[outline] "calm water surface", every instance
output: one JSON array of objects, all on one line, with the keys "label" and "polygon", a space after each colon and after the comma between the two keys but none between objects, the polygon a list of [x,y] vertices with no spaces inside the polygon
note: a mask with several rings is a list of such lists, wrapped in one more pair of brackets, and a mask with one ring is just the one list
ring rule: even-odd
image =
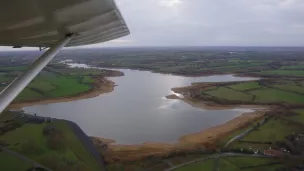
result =
[{"label": "calm water surface", "polygon": [[[251,111],[247,109],[219,110],[206,110],[195,108],[179,100],[169,100],[164,97],[173,93],[170,88],[190,85],[191,82],[211,82],[251,80],[254,78],[242,78],[231,75],[225,75],[202,77],[186,77],[160,74],[143,71],[120,69],[126,75],[123,77],[110,78],[118,85],[113,92],[89,99],[68,102],[43,105],[37,105],[23,108],[27,113],[35,113],[38,115],[70,120],[76,122],[89,136],[98,136],[113,139],[120,143],[129,144],[149,142],[173,142],[183,135],[197,132],[210,127],[221,124],[239,115],[244,112]],[[85,65],[79,65],[85,67]]]}]

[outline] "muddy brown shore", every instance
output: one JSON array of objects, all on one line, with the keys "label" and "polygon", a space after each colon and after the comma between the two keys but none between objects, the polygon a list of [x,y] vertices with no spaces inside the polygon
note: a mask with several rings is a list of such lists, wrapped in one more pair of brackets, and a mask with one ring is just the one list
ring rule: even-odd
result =
[{"label": "muddy brown shore", "polygon": [[96,145],[104,143],[108,145],[108,149],[105,154],[105,158],[106,158],[108,162],[115,161],[134,161],[146,157],[153,155],[154,156],[164,156],[171,152],[178,151],[183,151],[192,150],[198,148],[206,148],[206,146],[215,145],[218,140],[226,136],[234,131],[247,125],[257,120],[262,118],[266,112],[266,110],[258,110],[253,112],[243,114],[229,121],[224,124],[209,128],[196,133],[191,134],[180,137],[177,143],[157,143],[147,142],[149,143],[131,145],[115,144],[115,140],[103,139],[105,138],[92,137],[94,140]]}]

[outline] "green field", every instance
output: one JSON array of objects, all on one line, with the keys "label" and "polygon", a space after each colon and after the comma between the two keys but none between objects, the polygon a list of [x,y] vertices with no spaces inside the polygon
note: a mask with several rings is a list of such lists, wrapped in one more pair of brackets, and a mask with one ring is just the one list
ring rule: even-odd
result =
[{"label": "green field", "polygon": [[304,76],[304,71],[302,70],[266,70],[268,71],[264,71],[260,72],[260,74],[265,75],[269,75],[284,76],[294,76],[299,77]]},{"label": "green field", "polygon": [[48,92],[56,89],[57,87],[50,82],[46,81],[48,80],[42,80],[36,79],[27,87],[29,88],[37,91],[42,93],[44,92]]},{"label": "green field", "polygon": [[108,171],[124,171],[125,170],[125,166],[121,164],[110,164],[112,165],[108,165],[107,168]]},{"label": "green field", "polygon": [[256,96],[255,102],[260,102],[264,103],[271,102],[278,102],[297,103],[303,103],[304,101],[304,96],[293,93],[288,92],[276,89],[267,88],[264,88],[250,92],[252,94]]},{"label": "green field", "polygon": [[273,87],[287,91],[293,92],[297,93],[304,94],[304,87],[302,86],[300,86],[289,84],[285,85],[273,85]]},{"label": "green field", "polygon": [[16,102],[20,102],[30,100],[39,100],[48,98],[67,97],[77,95],[84,92],[88,91],[92,88],[91,84],[95,81],[89,76],[80,77],[72,76],[38,76],[35,80],[31,82],[27,88],[23,90],[21,94],[19,95],[15,101]]},{"label": "green field", "polygon": [[[107,168],[108,171],[128,171],[126,170],[134,171],[142,171],[143,169],[140,165],[132,164],[130,165],[124,164],[125,165],[121,164],[110,164],[112,165],[108,165]],[[156,168],[155,169],[151,169],[148,171],[159,171],[157,170],[156,169]],[[157,165],[158,164],[154,165],[157,166]]]},{"label": "green field", "polygon": [[27,163],[12,155],[8,153],[2,151],[1,153],[0,151],[0,161],[1,159],[0,166],[0,170],[3,171],[25,171],[33,167],[33,165],[29,163]]},{"label": "green field", "polygon": [[[288,167],[288,161],[285,161],[281,159],[262,158],[254,157],[227,157],[225,158],[221,158],[220,163],[221,161],[221,165],[220,170],[223,171],[276,171],[277,169],[281,169],[287,167]],[[282,163],[284,164],[280,164],[280,162]],[[278,164],[273,164],[276,163]],[[270,164],[272,165],[267,165]]]},{"label": "green field", "polygon": [[51,84],[56,85],[57,88],[56,89],[45,93],[47,97],[62,97],[76,95],[83,92],[90,90],[91,86],[87,85],[81,83],[78,78],[64,76],[60,76],[53,79],[48,80]]},{"label": "green field", "polygon": [[279,169],[283,169],[287,166],[289,165],[283,164],[276,164],[274,165],[268,166],[264,166],[252,168],[242,169],[242,171],[277,171]]},{"label": "green field", "polygon": [[99,170],[99,167],[95,161],[95,158],[88,153],[85,148],[75,135],[72,130],[66,123],[59,121],[57,122],[55,122],[54,125],[62,130],[65,136],[66,143],[68,144],[68,147],[73,153],[77,158],[78,160],[83,162],[93,170]]},{"label": "green field", "polygon": [[219,162],[220,165],[219,166],[220,170],[223,171],[239,171],[240,169],[235,165],[231,163],[226,160],[221,158]]},{"label": "green field", "polygon": [[[248,157],[222,157],[221,159],[220,157],[218,164],[219,170],[224,171],[239,171],[243,170],[250,171],[256,171],[258,167],[259,168],[267,169],[272,169],[272,167],[278,168],[282,168],[286,165],[278,164],[267,166],[263,166],[270,164],[280,162],[284,162],[284,160],[268,158]],[[179,168],[173,171],[210,171],[217,170],[216,168],[217,164],[216,159],[210,159],[204,161],[192,163],[188,165]],[[115,165],[117,166],[112,165],[111,169],[108,171],[123,171],[123,166],[121,165]],[[252,167],[250,168],[245,168],[247,167]]]},{"label": "green field", "polygon": [[231,88],[237,90],[243,91],[251,89],[254,89],[261,88],[261,87],[258,82],[247,82],[249,83],[244,83],[236,84],[229,86]]},{"label": "green field", "polygon": [[[266,103],[282,102],[295,103],[303,103],[304,101],[304,95],[297,94],[290,91],[298,92],[303,91],[304,91],[304,87],[294,85],[274,85],[274,88],[268,88],[262,87],[257,83],[259,82],[247,82],[249,83],[244,83],[236,84],[229,86],[230,88],[225,87],[221,87],[221,86],[216,89],[213,87],[207,89],[207,90],[203,91],[203,95],[204,93],[206,94],[220,99],[224,99],[238,101],[246,101],[250,102],[254,99],[255,102]],[[286,89],[286,91],[277,89],[275,87],[277,86],[281,86],[282,89]],[[243,92],[251,89],[255,89],[247,92]]]},{"label": "green field", "polygon": [[[73,68],[68,68],[64,65],[60,64],[51,64],[36,77],[23,91],[15,100],[14,102],[20,102],[36,100],[41,100],[50,98],[67,97],[74,96],[84,92],[86,92],[93,88],[94,78],[92,77],[101,76],[107,74],[111,74],[111,71],[95,69]],[[0,67],[0,90],[7,86],[10,82],[20,75],[28,66],[21,66],[19,67],[15,66],[13,67]]]},{"label": "green field", "polygon": [[236,165],[240,168],[252,166],[255,166],[267,164],[280,161],[280,160],[273,159],[269,158],[265,158],[251,157],[231,157],[227,158],[223,158],[227,161]]},{"label": "green field", "polygon": [[[285,137],[294,133],[301,133],[303,132],[301,127],[292,123],[288,121],[276,118],[272,118],[266,123],[260,127],[256,130],[253,131],[243,138],[242,141],[246,141],[248,142],[241,142],[237,141],[229,145],[228,149],[248,149],[250,148],[255,151],[262,151],[266,149],[269,149],[269,147],[276,147],[276,143],[279,142],[284,142],[286,141]],[[268,144],[250,143],[253,142],[270,142],[273,144]]]},{"label": "green field", "polygon": [[213,86],[207,88],[201,91],[201,96],[208,95],[214,97],[218,99],[235,101],[244,102],[250,102],[249,105],[255,102],[259,103],[293,103],[300,104],[304,102],[304,86],[300,86],[301,82],[299,81],[291,81],[275,80],[268,81],[262,79],[260,83],[256,81],[251,81],[243,83],[236,83],[227,87],[225,84],[221,85]]},{"label": "green field", "polygon": [[303,70],[304,69],[304,65],[303,62],[296,65],[286,66],[281,67],[281,69],[286,70]]},{"label": "green field", "polygon": [[213,171],[213,167],[214,167],[215,160],[213,160],[211,159],[206,161],[194,163],[177,169],[174,171]]},{"label": "green field", "polygon": [[94,83],[94,79],[91,78],[93,77],[87,76],[83,76],[82,80],[80,81],[85,84],[90,84]]},{"label": "green field", "polygon": [[301,127],[300,127],[289,122],[281,119],[277,119],[275,118],[270,120],[266,123],[267,124],[261,126],[259,129],[252,132],[243,139],[243,140],[248,141],[255,141],[270,142],[283,141],[285,140],[285,136],[292,134],[294,132],[300,132],[302,131]]},{"label": "green field", "polygon": [[130,163],[123,163],[125,164],[118,163],[110,164],[106,167],[108,171],[129,171],[127,170],[134,171],[141,171],[145,170],[150,171],[161,171],[171,167],[166,163],[164,162],[160,159],[156,160],[150,159],[143,159],[145,160],[135,161],[134,161]]},{"label": "green field", "polygon": [[295,110],[293,111],[297,113],[297,115],[289,116],[284,118],[294,121],[295,122],[296,122],[304,124],[304,110],[303,109],[301,110]]},{"label": "green field", "polygon": [[19,71],[23,71],[27,69],[29,67],[27,66],[14,66],[10,67],[2,67],[0,68],[0,72],[4,72]]},{"label": "green field", "polygon": [[74,134],[69,126],[63,121],[55,121],[51,124],[54,125],[56,129],[60,130],[61,134],[63,138],[61,139],[55,138],[57,139],[51,140],[49,136],[43,135],[43,130],[48,123],[40,124],[26,124],[21,127],[0,136],[0,140],[10,144],[9,148],[38,162],[54,170],[60,170],[64,168],[69,169],[92,170],[96,170],[96,171],[100,169],[95,160],[93,156],[92,156],[86,151],[84,147]]},{"label": "green field", "polygon": [[245,101],[251,101],[252,99],[252,95],[251,95],[234,90],[224,87],[220,87],[216,90],[211,91],[207,91],[203,92],[211,96],[213,96],[219,98],[230,100]]},{"label": "green field", "polygon": [[23,90],[17,97],[14,101],[16,102],[20,102],[30,100],[36,100],[43,99],[44,97],[43,95],[37,92],[27,88]]}]

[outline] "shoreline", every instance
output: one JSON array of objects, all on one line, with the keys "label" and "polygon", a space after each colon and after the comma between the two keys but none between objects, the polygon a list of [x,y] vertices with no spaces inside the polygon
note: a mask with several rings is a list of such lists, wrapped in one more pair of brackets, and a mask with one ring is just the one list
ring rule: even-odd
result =
[{"label": "shoreline", "polygon": [[243,113],[237,117],[222,124],[202,130],[198,132],[180,136],[177,143],[150,142],[139,144],[126,145],[122,144],[116,144],[115,140],[97,137],[92,137],[96,143],[98,148],[98,144],[106,144],[108,147],[107,151],[104,153],[106,161],[110,162],[119,160],[124,162],[133,161],[139,160],[145,157],[154,156],[165,156],[173,152],[184,151],[191,150],[199,148],[209,148],[211,149],[215,147],[218,140],[224,137],[234,131],[248,125],[253,122],[262,118],[268,110],[265,109],[261,110],[256,110],[252,112]]},{"label": "shoreline", "polygon": [[[116,144],[115,140],[108,139],[97,137],[93,137],[94,141],[99,142],[107,145],[108,149],[104,154],[106,161],[110,162],[117,161],[130,162],[142,159],[143,158],[151,156],[165,156],[171,153],[175,152],[191,150],[199,148],[215,150],[217,141],[223,138],[231,133],[248,125],[264,117],[266,113],[271,110],[271,106],[263,105],[223,105],[212,102],[207,101],[195,102],[187,98],[181,98],[174,94],[166,96],[167,99],[174,99],[181,100],[195,108],[199,108],[207,110],[220,110],[240,108],[249,109],[255,110],[252,112],[245,112],[234,118],[225,122],[225,123],[208,128],[195,133],[187,134],[179,137],[178,142],[174,143],[154,142],[150,142],[139,144],[123,145],[125,144]],[[178,93],[173,88],[174,93]],[[101,143],[96,143],[97,147]]]},{"label": "shoreline", "polygon": [[222,110],[239,108],[240,109],[247,109],[249,108],[253,110],[258,110],[268,108],[271,106],[263,105],[247,105],[239,104],[241,105],[234,104],[236,105],[230,105],[218,104],[214,102],[210,101],[194,101],[190,99],[192,98],[186,98],[188,97],[183,98],[177,97],[179,96],[172,94],[174,95],[170,95],[166,96],[167,99],[178,100],[180,100],[192,106],[192,107],[204,109],[209,110]]},{"label": "shoreline", "polygon": [[40,105],[47,104],[57,103],[73,101],[80,100],[97,97],[98,96],[102,94],[110,93],[110,92],[114,91],[114,87],[116,86],[114,82],[110,80],[105,77],[101,77],[95,79],[94,87],[90,90],[86,92],[81,93],[77,95],[69,97],[64,97],[41,100],[37,100],[29,101],[24,102],[14,103],[8,106],[8,109],[21,109],[24,107],[36,105]]}]

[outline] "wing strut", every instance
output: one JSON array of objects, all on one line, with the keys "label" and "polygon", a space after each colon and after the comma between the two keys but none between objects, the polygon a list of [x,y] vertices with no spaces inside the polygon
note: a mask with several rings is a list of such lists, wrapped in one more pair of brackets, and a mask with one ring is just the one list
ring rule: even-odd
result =
[{"label": "wing strut", "polygon": [[1,92],[0,97],[0,115],[5,109],[21,92],[40,72],[55,56],[72,38],[72,34],[69,34],[63,39],[59,41],[54,45],[51,47],[40,57],[30,66],[28,70],[17,78]]}]

